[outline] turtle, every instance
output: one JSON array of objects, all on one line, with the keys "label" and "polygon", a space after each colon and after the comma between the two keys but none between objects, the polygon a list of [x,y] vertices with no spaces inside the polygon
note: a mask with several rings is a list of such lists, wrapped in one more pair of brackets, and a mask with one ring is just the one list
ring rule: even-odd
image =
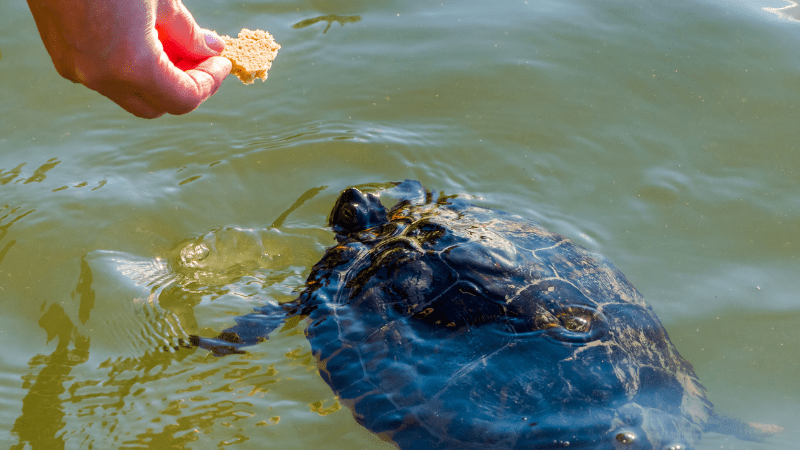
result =
[{"label": "turtle", "polygon": [[[337,242],[312,269],[304,289],[296,300],[283,304],[268,303],[237,319],[235,324],[215,338],[191,337],[191,343],[220,355],[246,352],[245,348],[266,340],[269,333],[291,317],[306,318],[305,332],[317,360],[320,375],[360,424],[403,450],[473,449],[628,449],[683,450],[694,448],[704,431],[719,431],[749,440],[762,437],[758,430],[737,420],[716,414],[691,364],[680,355],[657,316],[627,279],[608,259],[542,227],[533,220],[476,205],[458,196],[436,195],[418,182],[407,180],[375,192],[355,187],[342,191],[328,219]],[[380,201],[384,194],[399,200],[389,209]]]}]

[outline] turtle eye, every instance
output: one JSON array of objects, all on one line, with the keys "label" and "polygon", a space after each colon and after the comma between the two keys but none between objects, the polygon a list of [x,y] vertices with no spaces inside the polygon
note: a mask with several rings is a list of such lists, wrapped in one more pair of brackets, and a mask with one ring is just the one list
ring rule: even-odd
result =
[{"label": "turtle eye", "polygon": [[579,307],[567,307],[556,315],[564,328],[569,331],[579,333],[587,333],[592,327],[593,319],[595,318],[596,312]]},{"label": "turtle eye", "polygon": [[582,316],[572,316],[561,318],[562,323],[565,328],[570,331],[575,332],[586,332],[590,329],[591,322],[590,318]]},{"label": "turtle eye", "polygon": [[548,335],[562,342],[578,344],[585,343],[599,339],[604,335],[608,328],[606,319],[602,313],[592,308],[582,306],[569,306],[562,309],[554,314],[558,321],[555,327],[546,329]]}]

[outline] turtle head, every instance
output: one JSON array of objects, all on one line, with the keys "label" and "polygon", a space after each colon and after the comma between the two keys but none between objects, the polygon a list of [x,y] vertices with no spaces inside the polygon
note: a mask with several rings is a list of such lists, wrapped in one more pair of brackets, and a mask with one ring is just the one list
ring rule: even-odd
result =
[{"label": "turtle head", "polygon": [[350,188],[341,193],[332,210],[329,219],[329,224],[337,235],[337,239],[380,225],[387,223],[387,212],[376,195],[369,193],[365,193],[356,188]]}]

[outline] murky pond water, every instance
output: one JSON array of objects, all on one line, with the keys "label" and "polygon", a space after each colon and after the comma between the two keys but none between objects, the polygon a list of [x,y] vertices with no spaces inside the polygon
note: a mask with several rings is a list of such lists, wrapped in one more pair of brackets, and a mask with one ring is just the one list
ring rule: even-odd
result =
[{"label": "murky pond water", "polygon": [[641,3],[621,0],[493,1],[186,1],[200,24],[229,35],[244,27],[268,29],[283,46],[266,82],[245,87],[230,77],[217,95],[187,116],[138,121],[95,93],[59,78],[48,59],[24,1],[0,3],[0,343],[0,441],[6,448],[62,448],[393,448],[359,427],[320,378],[301,324],[291,323],[246,354],[220,358],[179,345],[188,333],[213,335],[262,302],[293,299],[312,266],[334,240],[325,219],[339,191],[347,186],[414,178],[434,190],[469,195],[477,203],[530,217],[613,260],[654,307],[681,353],[692,362],[718,410],[748,421],[782,425],[787,431],[758,444],[715,434],[706,434],[701,449],[787,449],[800,442],[800,126],[800,24],[760,9],[785,5],[759,0]]}]

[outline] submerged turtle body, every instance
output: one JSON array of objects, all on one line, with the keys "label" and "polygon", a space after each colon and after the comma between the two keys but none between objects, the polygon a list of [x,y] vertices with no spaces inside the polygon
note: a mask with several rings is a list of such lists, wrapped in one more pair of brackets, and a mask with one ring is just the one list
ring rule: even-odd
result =
[{"label": "submerged turtle body", "polygon": [[635,449],[678,450],[692,448],[714,413],[690,364],[679,355],[657,317],[644,303],[640,294],[606,258],[587,250],[529,220],[514,215],[478,207],[456,198],[435,198],[418,183],[407,181],[389,191],[401,201],[387,212],[377,196],[352,188],[342,193],[330,216],[338,241],[312,269],[307,288],[295,302],[282,305],[269,304],[237,320],[238,324],[216,339],[200,339],[195,343],[221,354],[261,340],[290,314],[308,315],[307,337],[319,362],[320,373],[344,404],[350,407],[359,423],[403,449]]}]

